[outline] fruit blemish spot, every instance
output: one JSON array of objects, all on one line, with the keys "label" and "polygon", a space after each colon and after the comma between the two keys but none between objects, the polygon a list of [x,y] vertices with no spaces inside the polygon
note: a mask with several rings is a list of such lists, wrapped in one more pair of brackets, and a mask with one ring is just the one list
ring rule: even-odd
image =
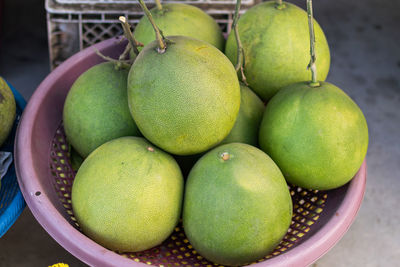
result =
[{"label": "fruit blemish spot", "polygon": [[154,148],[150,147],[148,147],[147,150],[151,152],[154,152]]}]

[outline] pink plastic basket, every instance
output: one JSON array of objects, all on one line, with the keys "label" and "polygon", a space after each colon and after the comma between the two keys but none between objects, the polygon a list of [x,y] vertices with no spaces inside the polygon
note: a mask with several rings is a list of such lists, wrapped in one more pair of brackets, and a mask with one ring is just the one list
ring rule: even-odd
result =
[{"label": "pink plastic basket", "polygon": [[[51,236],[68,251],[87,264],[94,266],[128,266],[145,265],[168,266],[211,266],[216,265],[206,260],[194,250],[184,235],[181,225],[177,226],[171,237],[158,247],[143,252],[118,254],[99,245],[81,233],[73,215],[70,197],[71,187],[75,174],[70,165],[68,146],[62,126],[62,112],[65,99],[70,87],[77,77],[90,67],[102,61],[95,53],[92,47],[76,54],[53,71],[39,86],[27,105],[17,132],[16,149],[16,165],[18,180],[27,204],[38,221]],[[259,266],[306,266],[315,261],[330,249],[344,234],[350,226],[361,204],[365,189],[366,175],[366,164],[365,161],[352,181],[339,189],[328,191],[307,190],[297,187],[290,187],[294,206],[294,213],[291,226],[287,234],[278,247],[269,255],[253,264]],[[122,51],[126,43],[117,43],[118,39],[114,38],[95,45],[103,54],[116,58]]]}]

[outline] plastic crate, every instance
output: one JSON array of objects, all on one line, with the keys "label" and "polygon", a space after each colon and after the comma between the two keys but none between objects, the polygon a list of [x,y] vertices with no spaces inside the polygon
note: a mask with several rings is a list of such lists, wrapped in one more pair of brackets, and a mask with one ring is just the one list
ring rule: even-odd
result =
[{"label": "plastic crate", "polygon": [[[79,51],[87,47],[99,42],[122,34],[123,32],[118,19],[121,15],[125,16],[133,27],[138,23],[143,14],[137,0],[46,0],[45,4],[47,15],[49,50],[51,68],[53,69],[69,57]],[[203,9],[214,18],[221,27],[224,33],[228,33],[231,27],[236,0],[193,0],[169,1],[167,0],[162,3],[188,3]],[[261,2],[261,0],[242,0],[242,12],[257,3]],[[145,0],[144,2],[148,4],[149,8],[154,6],[154,0]]]},{"label": "plastic crate", "polygon": [[[8,171],[1,181],[0,196],[0,238],[5,234],[14,223],[22,212],[26,205],[18,184],[15,169],[14,162],[10,167]],[[17,108],[16,113],[16,117],[13,128],[8,138],[5,142],[0,148],[1,152],[2,151],[14,152],[14,141],[18,124],[23,110],[25,107],[26,103],[22,96],[8,83],[7,83],[11,89],[14,95],[16,102]]]}]

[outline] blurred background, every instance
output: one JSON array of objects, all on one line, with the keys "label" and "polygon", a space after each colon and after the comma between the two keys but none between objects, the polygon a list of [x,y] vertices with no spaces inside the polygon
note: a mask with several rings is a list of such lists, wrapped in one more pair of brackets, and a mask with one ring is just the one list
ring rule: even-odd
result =
[{"label": "blurred background", "polygon": [[[341,88],[354,99],[364,112],[369,126],[370,144],[367,156],[368,169],[367,186],[362,206],[354,223],[339,243],[312,266],[364,266],[400,266],[400,216],[397,205],[400,201],[400,5],[400,1],[378,0],[359,0],[353,1],[337,0],[335,1],[314,1],[314,15],[324,30],[330,46],[332,61],[330,73],[327,80]],[[66,53],[78,50],[80,44],[70,44],[71,51],[63,51],[52,57],[50,63],[48,42],[48,28],[43,0],[0,0],[0,75],[6,79],[28,100],[41,81],[47,76],[51,69],[51,64],[58,64]],[[86,266],[57,244],[43,229],[34,218],[27,207],[21,216],[10,230],[0,240],[0,266],[48,266],[62,261],[72,266]],[[53,42],[73,42],[73,36],[65,36]],[[290,1],[304,8],[306,0],[300,1]],[[63,30],[73,31],[75,26],[71,25]],[[95,41],[88,37],[87,43]],[[108,29],[115,32],[119,29]]]}]

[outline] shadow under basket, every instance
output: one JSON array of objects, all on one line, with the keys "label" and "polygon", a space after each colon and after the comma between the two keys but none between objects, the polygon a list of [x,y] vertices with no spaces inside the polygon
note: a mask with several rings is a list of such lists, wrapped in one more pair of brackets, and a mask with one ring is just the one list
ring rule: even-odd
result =
[{"label": "shadow under basket", "polygon": [[[142,252],[120,254],[109,250],[97,244],[82,233],[74,217],[71,204],[71,189],[75,174],[70,165],[69,150],[62,124],[62,112],[65,99],[72,84],[78,76],[92,66],[103,61],[95,52],[92,46],[75,55],[54,70],[41,84],[32,97],[25,111],[18,129],[16,145],[16,169],[22,192],[29,207],[37,220],[54,239],[67,250],[82,261],[92,266],[129,266],[144,265],[167,266],[221,266],[208,261],[196,252],[187,239],[180,223],[169,238],[159,246]],[[292,186],[290,190],[293,202],[293,217],[289,231],[275,250],[271,254],[252,264],[259,266],[306,266],[314,262],[331,248],[345,233],[352,223],[361,204],[365,189],[366,175],[366,164],[365,161],[351,182],[337,189],[328,191],[308,190]],[[119,43],[117,37],[95,45],[103,54],[116,58],[124,50],[125,42]]]}]

